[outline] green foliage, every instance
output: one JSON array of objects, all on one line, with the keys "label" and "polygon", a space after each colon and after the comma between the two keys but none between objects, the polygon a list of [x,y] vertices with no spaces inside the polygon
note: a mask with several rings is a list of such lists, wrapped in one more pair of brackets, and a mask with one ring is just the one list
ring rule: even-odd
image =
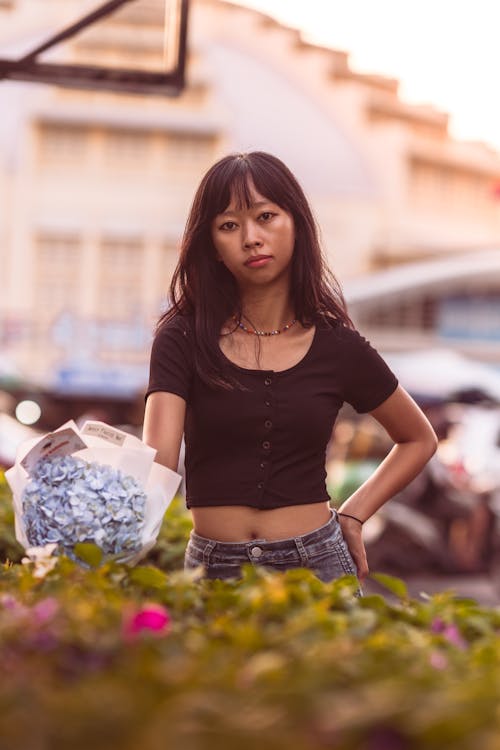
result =
[{"label": "green foliage", "polygon": [[400,599],[408,599],[408,592],[406,584],[400,579],[396,578],[396,577],[381,573],[373,573],[371,577],[390,591]]},{"label": "green foliage", "polygon": [[13,562],[20,562],[24,552],[23,548],[17,541],[15,537],[14,524],[14,513],[11,498],[10,490],[2,471],[0,471],[0,560],[10,560]]},{"label": "green foliage", "polygon": [[5,562],[0,569],[0,657],[6,679],[0,680],[0,745],[3,750],[118,750],[234,750],[307,750],[325,748],[348,750],[497,750],[500,733],[500,609],[480,607],[474,600],[458,599],[447,591],[418,601],[408,596],[404,581],[380,574],[375,577],[392,595],[355,597],[356,579],[351,575],[325,585],[305,568],[273,573],[248,563],[240,581],[206,580],[182,569],[182,555],[191,524],[179,499],[167,513],[158,550],[135,568],[96,560],[90,547],[78,551],[86,556],[87,568],[65,557],[56,557],[51,564]]},{"label": "green foliage", "polygon": [[331,498],[334,498],[334,504],[339,506],[355,492],[373,473],[381,461],[375,459],[365,458],[351,460],[347,459],[343,461],[341,471],[327,476],[327,490]]},{"label": "green foliage", "polygon": [[74,545],[74,553],[79,560],[91,567],[98,568],[103,559],[103,553],[100,547],[93,543],[81,542]]},{"label": "green foliage", "polygon": [[146,562],[150,563],[163,570],[173,570],[183,567],[184,552],[192,525],[191,519],[185,508],[185,502],[183,497],[177,496],[170,505],[167,511],[155,546],[147,555]]}]

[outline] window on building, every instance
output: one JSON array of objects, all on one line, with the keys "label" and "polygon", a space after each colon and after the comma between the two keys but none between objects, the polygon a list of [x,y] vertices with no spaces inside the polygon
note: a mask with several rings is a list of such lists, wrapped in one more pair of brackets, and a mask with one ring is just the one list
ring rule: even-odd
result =
[{"label": "window on building", "polygon": [[436,325],[436,298],[429,296],[424,296],[405,300],[395,300],[390,303],[380,303],[376,305],[366,307],[359,316],[360,323],[369,327],[418,330],[422,331],[433,330]]},{"label": "window on building", "polygon": [[86,161],[89,144],[89,132],[85,126],[57,123],[41,123],[38,127],[38,159],[41,166],[55,167],[60,166],[66,168],[71,165],[80,168]]},{"label": "window on building", "polygon": [[212,162],[215,154],[216,141],[215,137],[211,135],[189,132],[171,132],[165,138],[165,156],[167,164],[175,171],[195,173],[201,171]]},{"label": "window on building", "polygon": [[107,239],[102,242],[100,254],[100,266],[98,292],[98,316],[107,319],[128,319],[142,309],[142,276],[144,253],[142,241],[131,239]]},{"label": "window on building", "polygon": [[489,207],[488,179],[485,175],[450,164],[435,163],[419,158],[412,158],[409,163],[409,190],[411,199],[424,208],[439,211],[455,212],[462,211],[466,208],[470,214],[471,209],[478,210]]},{"label": "window on building", "polygon": [[61,312],[71,310],[77,310],[80,283],[81,241],[77,236],[71,236],[44,235],[36,238],[35,256],[34,301],[35,312],[38,319],[45,323],[53,319]]},{"label": "window on building", "polygon": [[156,279],[152,279],[150,284],[148,281],[148,292],[151,296],[151,300],[155,306],[159,303],[162,309],[167,305],[170,289],[170,285],[175,268],[179,258],[179,248],[173,243],[166,243],[160,247],[160,259],[159,272]]},{"label": "window on building", "polygon": [[151,132],[127,129],[110,129],[103,132],[103,150],[105,165],[114,169],[114,170],[143,169],[147,166],[150,154],[153,135]]},{"label": "window on building", "polygon": [[161,268],[161,282],[163,287],[167,286],[171,283],[172,276],[179,258],[179,248],[174,244],[167,243],[162,248],[161,261],[162,259]]}]

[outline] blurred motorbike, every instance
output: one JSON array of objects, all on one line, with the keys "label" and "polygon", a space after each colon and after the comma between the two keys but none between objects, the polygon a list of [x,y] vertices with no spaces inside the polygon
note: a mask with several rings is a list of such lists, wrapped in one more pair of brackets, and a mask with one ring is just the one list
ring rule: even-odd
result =
[{"label": "blurred motorbike", "polygon": [[[500,409],[492,404],[447,404],[447,428],[437,435],[440,439],[436,453],[412,482],[396,495],[365,523],[363,535],[371,570],[380,570],[394,575],[423,574],[469,574],[486,573],[496,578],[500,570]],[[355,455],[343,463],[351,466],[345,472],[345,490],[341,500],[350,495],[373,470],[380,461]]]},{"label": "blurred motorbike", "polygon": [[454,485],[438,457],[433,457],[415,480],[393,498],[365,523],[364,538],[371,569],[384,571],[396,575],[428,573],[433,574],[471,573],[484,572],[488,570],[491,555],[491,511],[489,505],[489,493],[479,493],[466,485],[459,487]]},{"label": "blurred motorbike", "polygon": [[500,571],[500,428],[500,411],[476,406],[460,409],[460,417],[444,440],[440,441],[438,450],[415,480],[399,493],[365,524],[365,540],[372,569],[382,569],[395,574],[416,573],[495,573]]}]

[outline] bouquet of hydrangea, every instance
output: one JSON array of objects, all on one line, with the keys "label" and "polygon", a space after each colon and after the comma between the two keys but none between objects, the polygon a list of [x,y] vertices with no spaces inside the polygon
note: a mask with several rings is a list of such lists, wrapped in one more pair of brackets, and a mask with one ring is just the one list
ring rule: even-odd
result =
[{"label": "bouquet of hydrangea", "polygon": [[73,548],[77,543],[88,542],[96,544],[108,558],[130,563],[137,562],[155,543],[165,511],[173,498],[181,480],[179,475],[154,462],[155,451],[133,436],[99,422],[85,422],[81,432],[71,421],[52,433],[29,441],[21,446],[14,466],[5,473],[13,492],[17,540],[28,550],[56,544],[56,550],[76,559]]}]

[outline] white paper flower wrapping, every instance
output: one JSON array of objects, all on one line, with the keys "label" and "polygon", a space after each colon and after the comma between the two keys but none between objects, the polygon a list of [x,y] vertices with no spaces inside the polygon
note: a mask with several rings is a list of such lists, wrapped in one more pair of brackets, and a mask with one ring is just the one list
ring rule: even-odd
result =
[{"label": "white paper flower wrapping", "polygon": [[133,564],[143,557],[156,541],[163,517],[181,482],[180,475],[154,462],[156,451],[133,436],[102,423],[89,421],[79,430],[73,422],[67,423],[53,433],[26,442],[19,449],[15,465],[5,473],[12,490],[15,514],[16,537],[26,550],[57,544],[56,550],[74,558],[73,547],[80,542],[91,542],[99,546],[107,559]]}]

